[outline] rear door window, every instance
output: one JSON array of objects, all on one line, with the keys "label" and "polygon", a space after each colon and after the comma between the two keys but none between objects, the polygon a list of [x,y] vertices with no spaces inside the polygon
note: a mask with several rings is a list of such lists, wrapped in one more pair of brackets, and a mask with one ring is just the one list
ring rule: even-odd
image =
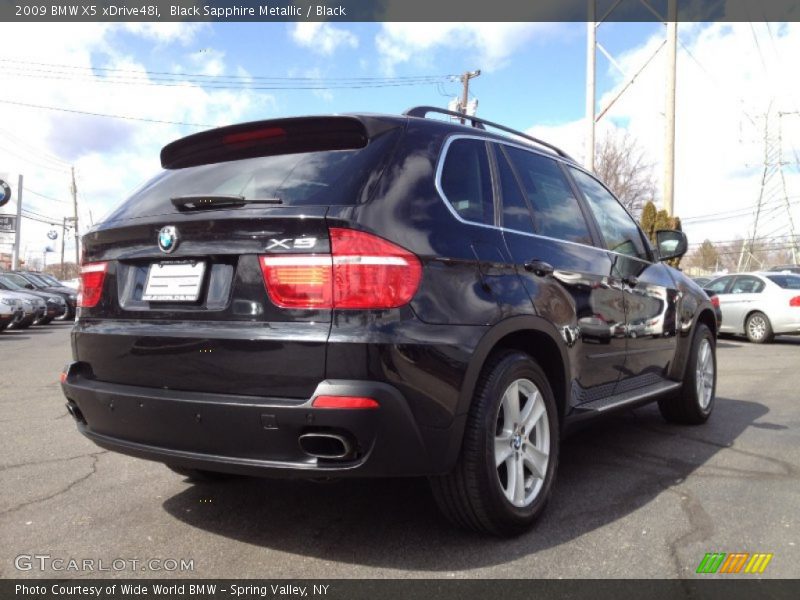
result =
[{"label": "rear door window", "polygon": [[459,216],[466,221],[490,225],[494,225],[494,213],[493,192],[486,143],[480,140],[470,139],[456,139],[449,145],[442,170],[440,182],[442,191],[447,200]]},{"label": "rear door window", "polygon": [[535,233],[534,225],[529,207],[520,188],[515,175],[508,161],[499,146],[495,146],[502,197],[502,224],[504,228],[527,233]]},{"label": "rear door window", "polygon": [[749,276],[738,276],[735,281],[729,293],[735,294],[750,293],[759,293],[764,289],[765,285],[762,281],[757,278]]},{"label": "rear door window", "polygon": [[503,149],[507,154],[515,168],[533,212],[537,233],[552,238],[590,245],[592,241],[586,221],[570,186],[556,161],[541,155],[515,147],[503,145]]}]

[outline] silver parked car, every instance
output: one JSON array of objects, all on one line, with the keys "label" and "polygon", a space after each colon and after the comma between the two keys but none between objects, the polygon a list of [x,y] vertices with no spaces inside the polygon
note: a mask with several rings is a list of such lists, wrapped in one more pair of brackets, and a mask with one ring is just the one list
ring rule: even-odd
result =
[{"label": "silver parked car", "polygon": [[722,316],[720,333],[745,334],[752,343],[767,343],[772,341],[775,335],[788,334],[800,334],[800,275],[772,272],[756,272],[721,276],[704,287],[718,294]]},{"label": "silver parked car", "polygon": [[21,320],[24,316],[24,311],[22,301],[14,294],[0,290],[0,332],[13,323]]}]

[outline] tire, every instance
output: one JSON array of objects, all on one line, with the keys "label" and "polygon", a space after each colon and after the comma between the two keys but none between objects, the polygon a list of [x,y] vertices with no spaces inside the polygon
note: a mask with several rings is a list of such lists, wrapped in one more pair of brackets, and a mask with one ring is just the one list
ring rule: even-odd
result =
[{"label": "tire", "polygon": [[658,399],[659,410],[666,421],[674,423],[696,425],[705,423],[713,410],[715,402],[717,364],[714,338],[708,327],[698,322],[685,372],[683,384],[679,393]]},{"label": "tire", "polygon": [[[544,371],[529,355],[517,351],[506,351],[492,356],[485,366],[477,384],[465,427],[461,451],[453,471],[446,475],[430,478],[431,487],[439,508],[450,521],[460,527],[499,536],[518,535],[528,530],[544,510],[550,495],[557,468],[559,449],[559,421],[554,396]],[[519,406],[519,418],[531,417],[523,434],[521,422],[514,422],[513,405]],[[540,473],[544,476],[534,476],[534,468]],[[519,478],[517,469],[521,469],[523,477]]]},{"label": "tire", "polygon": [[166,464],[167,468],[176,473],[186,478],[191,482],[212,482],[228,480],[235,477],[235,475],[212,471],[182,467]]},{"label": "tire", "polygon": [[41,326],[50,324],[52,321],[52,317],[42,317],[34,322],[34,325]]},{"label": "tire", "polygon": [[774,333],[768,317],[763,312],[754,312],[748,316],[745,322],[745,333],[748,339],[752,343],[771,343],[774,339]]}]

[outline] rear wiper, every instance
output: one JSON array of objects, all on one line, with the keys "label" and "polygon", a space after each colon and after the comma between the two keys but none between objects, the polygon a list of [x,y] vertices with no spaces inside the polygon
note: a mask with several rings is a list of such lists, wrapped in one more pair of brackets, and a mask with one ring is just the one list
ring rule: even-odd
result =
[{"label": "rear wiper", "polygon": [[228,195],[212,194],[208,195],[198,194],[175,197],[171,198],[171,202],[177,209],[182,211],[195,210],[206,210],[222,208],[230,208],[244,206],[248,204],[282,204],[281,198],[248,198],[238,195]]}]

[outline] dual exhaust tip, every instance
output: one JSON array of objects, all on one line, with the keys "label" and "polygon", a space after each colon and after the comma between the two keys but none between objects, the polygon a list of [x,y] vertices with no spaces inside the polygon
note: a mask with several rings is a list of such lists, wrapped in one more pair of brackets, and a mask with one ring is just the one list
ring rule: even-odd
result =
[{"label": "dual exhaust tip", "polygon": [[301,449],[307,454],[318,459],[335,460],[345,460],[355,457],[355,447],[351,440],[348,436],[340,434],[327,432],[308,432],[299,436],[298,441]]}]

